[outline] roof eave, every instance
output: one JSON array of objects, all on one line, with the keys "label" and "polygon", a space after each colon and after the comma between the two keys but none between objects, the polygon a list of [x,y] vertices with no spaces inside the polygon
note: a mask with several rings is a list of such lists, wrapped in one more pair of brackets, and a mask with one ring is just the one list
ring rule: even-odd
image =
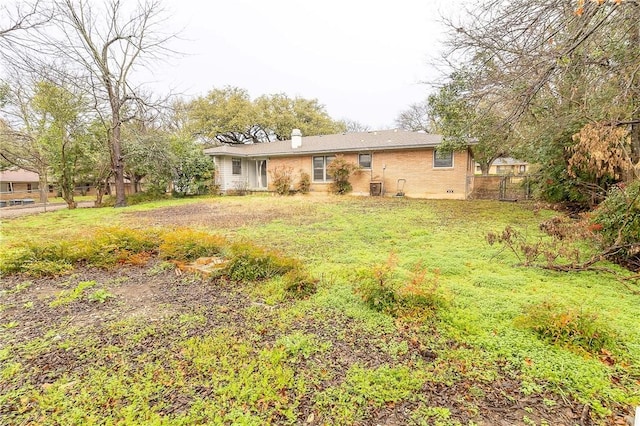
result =
[{"label": "roof eave", "polygon": [[226,156],[247,157],[270,156],[276,157],[306,155],[316,154],[337,153],[364,152],[377,151],[411,150],[430,148],[435,148],[441,144],[439,143],[434,143],[430,144],[422,144],[395,146],[369,147],[349,147],[333,149],[323,149],[287,151],[263,152],[253,153],[231,152],[216,152],[209,149],[205,150],[204,153],[211,156]]}]

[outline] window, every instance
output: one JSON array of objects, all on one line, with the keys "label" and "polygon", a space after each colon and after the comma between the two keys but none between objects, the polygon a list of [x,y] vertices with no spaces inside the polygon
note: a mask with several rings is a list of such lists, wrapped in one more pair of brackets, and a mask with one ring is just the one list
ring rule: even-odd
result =
[{"label": "window", "polygon": [[31,183],[27,183],[27,192],[30,193],[33,191],[32,185]]},{"label": "window", "polygon": [[365,154],[359,154],[358,158],[358,162],[359,166],[363,169],[371,169],[372,161],[372,154],[368,153],[363,153]]},{"label": "window", "polygon": [[232,174],[235,175],[242,175],[241,159],[239,158],[232,158]]},{"label": "window", "polygon": [[331,181],[332,177],[327,173],[327,167],[335,157],[333,156],[313,156],[313,180],[322,182],[327,181]]},{"label": "window", "polygon": [[520,165],[519,168],[519,172],[522,174],[526,173],[526,165]]},{"label": "window", "polygon": [[433,168],[449,168],[453,167],[453,151],[445,152],[447,151],[442,151],[434,150],[433,163]]}]

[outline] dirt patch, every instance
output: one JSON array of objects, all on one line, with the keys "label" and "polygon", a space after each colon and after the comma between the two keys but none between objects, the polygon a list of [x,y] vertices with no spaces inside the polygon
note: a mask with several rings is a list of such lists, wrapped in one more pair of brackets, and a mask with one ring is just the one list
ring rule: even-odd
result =
[{"label": "dirt patch", "polygon": [[295,224],[307,223],[316,213],[314,206],[310,204],[305,205],[283,206],[276,203],[255,203],[249,210],[246,203],[225,202],[221,203],[213,200],[185,205],[157,209],[147,212],[126,213],[125,217],[140,226],[208,227],[221,228],[236,228],[251,225],[258,225],[276,220],[280,220]]}]

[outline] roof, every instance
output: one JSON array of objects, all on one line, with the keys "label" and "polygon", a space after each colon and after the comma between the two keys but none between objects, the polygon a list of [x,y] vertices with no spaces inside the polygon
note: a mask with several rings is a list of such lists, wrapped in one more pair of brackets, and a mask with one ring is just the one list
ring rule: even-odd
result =
[{"label": "roof", "polygon": [[22,169],[14,169],[10,170],[0,171],[0,182],[39,182],[39,175],[36,173]]},{"label": "roof", "polygon": [[429,134],[422,132],[414,132],[396,129],[391,130],[360,132],[313,136],[302,136],[302,147],[292,148],[291,140],[252,144],[226,145],[205,149],[205,154],[212,155],[230,155],[242,157],[267,156],[290,156],[304,154],[372,151],[406,149],[429,148],[439,146],[442,141],[442,135]]},{"label": "roof", "polygon": [[493,161],[492,165],[518,165],[527,164],[527,162],[523,161],[510,157],[499,157]]}]

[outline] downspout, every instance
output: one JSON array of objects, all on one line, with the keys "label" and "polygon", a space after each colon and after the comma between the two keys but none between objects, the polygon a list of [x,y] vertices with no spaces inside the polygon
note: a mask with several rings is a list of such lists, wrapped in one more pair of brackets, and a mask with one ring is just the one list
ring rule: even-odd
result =
[{"label": "downspout", "polygon": [[382,196],[384,196],[386,191],[385,180],[385,176],[386,164],[383,164],[382,173],[382,185],[381,192]]}]

